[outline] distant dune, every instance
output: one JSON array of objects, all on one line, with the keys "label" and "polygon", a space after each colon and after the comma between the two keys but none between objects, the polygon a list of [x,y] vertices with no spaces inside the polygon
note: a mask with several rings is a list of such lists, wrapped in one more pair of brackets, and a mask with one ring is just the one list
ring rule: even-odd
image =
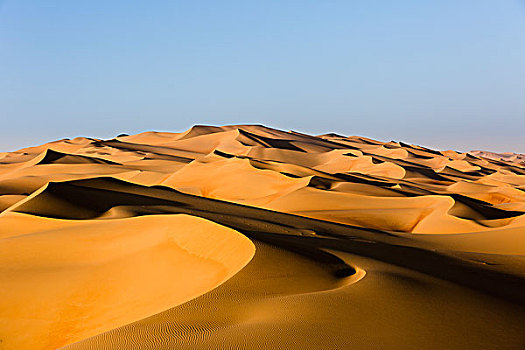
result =
[{"label": "distant dune", "polygon": [[523,154],[508,152],[503,153],[499,153],[484,151],[476,150],[474,151],[470,151],[469,153],[475,156],[480,157],[496,160],[500,160],[518,164],[525,167],[525,155]]},{"label": "distant dune", "polygon": [[83,138],[61,140],[0,155],[0,349],[280,349],[523,349],[525,345],[525,170],[524,155],[503,153],[439,151],[400,142],[382,142],[362,137],[328,134],[316,136],[255,125],[196,126],[183,133],[153,132],[119,136],[110,140]]}]

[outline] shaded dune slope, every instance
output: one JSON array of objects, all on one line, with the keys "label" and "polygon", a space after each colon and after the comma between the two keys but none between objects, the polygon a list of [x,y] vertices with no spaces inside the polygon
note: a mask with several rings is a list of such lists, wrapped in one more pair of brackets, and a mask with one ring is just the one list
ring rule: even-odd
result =
[{"label": "shaded dune slope", "polygon": [[[281,348],[455,348],[520,349],[525,343],[525,238],[525,168],[517,163],[450,151],[438,151],[415,145],[330,134],[316,136],[278,130],[258,125],[196,126],[183,133],[149,132],[107,140],[80,138],[64,140],[0,155],[0,244],[2,249],[0,281],[9,286],[1,295],[0,338],[7,349],[26,347],[48,349],[66,345],[69,349],[202,348]],[[102,285],[108,293],[103,296],[93,292]],[[133,264],[134,253],[142,257],[139,265]],[[27,312],[36,309],[34,316],[27,318]],[[40,259],[37,251],[47,251]],[[90,276],[100,276],[98,284]]]},{"label": "shaded dune slope", "polygon": [[[43,191],[14,207],[9,211],[61,219],[98,219],[121,218],[155,214],[187,214],[204,218],[232,228],[251,238],[295,250],[327,262],[333,262],[322,249],[327,248],[350,252],[409,268],[502,296],[521,304],[525,305],[525,296],[522,292],[525,285],[525,278],[519,273],[525,261],[507,262],[504,255],[454,251],[436,251],[432,245],[427,245],[424,240],[411,239],[402,234],[363,228],[314,219],[185,194],[162,186],[146,187],[110,178],[93,179],[49,184]],[[333,273],[341,276],[354,273],[353,269],[335,260],[334,266],[343,266],[335,269]]]},{"label": "shaded dune slope", "polygon": [[[437,349],[461,347],[483,349],[519,349],[523,343],[523,309],[513,305],[437,279],[392,265],[379,263],[359,256],[340,254],[344,258],[366,269],[366,276],[357,275],[355,279],[347,279],[342,283],[337,283],[316,260],[307,259],[284,250],[256,241],[257,254],[248,266],[217,289],[189,302],[154,316],[66,347],[68,349],[96,349],[100,348],[129,349],[141,348],[146,349],[201,349],[214,348],[237,349],[334,349],[371,348]],[[505,340],[499,337],[505,333]]]}]

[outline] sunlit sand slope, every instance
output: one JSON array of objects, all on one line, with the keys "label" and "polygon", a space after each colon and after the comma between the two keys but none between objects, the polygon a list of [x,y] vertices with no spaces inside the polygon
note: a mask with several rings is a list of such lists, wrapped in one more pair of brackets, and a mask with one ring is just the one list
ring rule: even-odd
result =
[{"label": "sunlit sand slope", "polygon": [[53,349],[62,346],[71,349],[274,348],[355,349],[522,349],[525,344],[525,169],[520,163],[452,151],[438,151],[414,145],[333,134],[315,136],[252,125],[233,126],[196,126],[183,133],[149,132],[107,140],[83,138],[67,139],[0,155],[0,348]]},{"label": "sunlit sand slope", "polygon": [[525,168],[514,162],[490,159],[452,151],[437,151],[400,142],[385,143],[360,137],[345,137],[333,134],[313,136],[292,132],[285,132],[261,126],[249,125],[219,127],[197,126],[183,133],[164,133],[150,132],[108,140],[80,138],[60,141],[3,154],[0,160],[0,210],[6,209],[49,182],[53,182],[107,176],[148,186],[155,185],[168,186],[183,192],[353,225],[400,232],[441,234],[476,232],[522,225],[525,208]]},{"label": "sunlit sand slope", "polygon": [[185,304],[154,316],[67,347],[68,350],[93,349],[302,349],[491,349],[519,349],[523,341],[523,309],[515,309],[512,304],[457,285],[403,268],[348,254],[340,254],[343,258],[366,269],[366,276],[357,275],[355,279],[347,278],[336,284],[336,278],[325,270],[320,262],[261,243],[257,243],[257,252],[252,262],[238,274],[217,289]]},{"label": "sunlit sand slope", "polygon": [[160,312],[198,296],[217,286],[242,268],[252,257],[254,250],[251,242],[235,231],[199,218],[183,215],[142,217],[102,221],[65,221],[46,218],[31,221],[31,232],[24,228],[25,215],[12,214],[5,217],[9,230],[9,237],[2,240],[2,252],[0,259],[0,337],[4,349],[53,349]]}]

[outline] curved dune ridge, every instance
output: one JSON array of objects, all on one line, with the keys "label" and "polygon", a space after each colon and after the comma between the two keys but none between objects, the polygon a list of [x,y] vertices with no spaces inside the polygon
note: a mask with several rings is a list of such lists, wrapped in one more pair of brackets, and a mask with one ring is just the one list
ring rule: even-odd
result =
[{"label": "curved dune ridge", "polygon": [[31,220],[31,232],[17,232],[17,227],[24,227],[25,215],[14,214],[6,216],[9,238],[2,239],[2,248],[9,253],[0,256],[2,314],[1,323],[3,347],[17,349],[54,349],[149,316],[201,295],[223,282],[243,267],[252,257],[254,250],[251,242],[235,231],[196,217],[183,215],[163,216],[147,216],[117,220],[62,222],[46,218]]},{"label": "curved dune ridge", "polygon": [[255,125],[196,126],[183,133],[149,132],[106,140],[87,138],[65,139],[0,155],[0,349],[96,349],[249,348],[316,349],[423,348],[522,349],[525,344],[525,167],[512,157],[495,159],[452,151],[438,151],[401,142],[382,142],[362,137],[329,134],[316,136]]}]

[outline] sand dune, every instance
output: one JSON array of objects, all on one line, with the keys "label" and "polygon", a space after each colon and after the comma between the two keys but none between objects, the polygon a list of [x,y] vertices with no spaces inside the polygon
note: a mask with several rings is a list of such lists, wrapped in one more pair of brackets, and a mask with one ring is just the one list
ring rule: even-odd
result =
[{"label": "sand dune", "polygon": [[[16,232],[25,218],[17,215],[18,225],[9,226],[9,236],[2,239],[2,247],[10,253],[1,255],[0,261],[1,299],[3,305],[0,318],[3,337],[2,345],[6,348],[56,348],[149,316],[191,299],[212,289],[235,273],[249,261],[253,253],[252,243],[240,234],[226,228],[195,217],[194,216],[148,216],[116,220],[77,222],[73,224],[67,221],[50,229],[45,221],[53,219],[40,218],[40,222],[31,222],[31,233]],[[230,254],[233,249],[237,254]]]},{"label": "sand dune", "polygon": [[0,345],[7,349],[52,349],[64,346],[71,349],[253,348],[314,349],[424,348],[521,349],[525,344],[525,168],[519,162],[451,151],[437,151],[414,145],[330,134],[316,136],[278,130],[256,125],[196,126],[183,133],[149,132],[106,140],[87,138],[67,139],[0,155]]},{"label": "sand dune", "polygon": [[510,152],[500,153],[484,151],[476,150],[474,151],[470,151],[469,153],[475,156],[496,160],[500,160],[517,164],[521,165],[525,165],[525,155],[523,154]]}]

